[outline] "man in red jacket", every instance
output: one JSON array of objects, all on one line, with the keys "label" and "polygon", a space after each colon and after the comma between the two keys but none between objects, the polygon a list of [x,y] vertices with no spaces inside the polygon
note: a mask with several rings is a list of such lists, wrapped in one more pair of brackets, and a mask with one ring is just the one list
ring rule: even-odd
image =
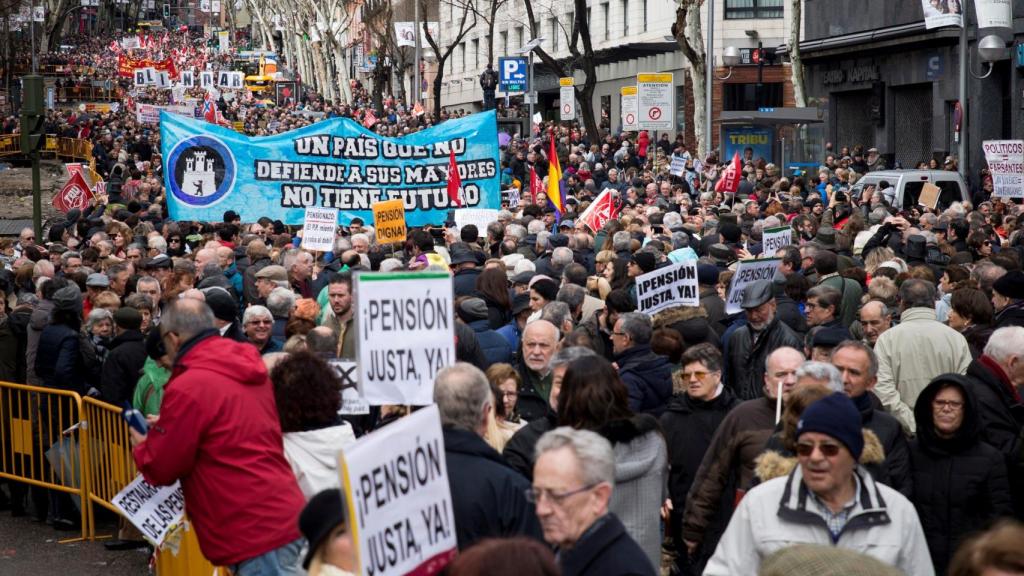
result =
[{"label": "man in red jacket", "polygon": [[301,540],[297,520],[305,501],[283,453],[283,440],[270,379],[255,348],[220,337],[214,327],[214,316],[204,302],[183,298],[164,311],[160,328],[168,355],[174,362],[158,418],[151,421],[147,436],[131,430],[135,463],[147,481],[154,485],[168,485],[180,479],[183,488],[187,512],[195,528],[202,552],[214,565],[229,566],[236,576],[252,574],[283,575],[299,574]]}]

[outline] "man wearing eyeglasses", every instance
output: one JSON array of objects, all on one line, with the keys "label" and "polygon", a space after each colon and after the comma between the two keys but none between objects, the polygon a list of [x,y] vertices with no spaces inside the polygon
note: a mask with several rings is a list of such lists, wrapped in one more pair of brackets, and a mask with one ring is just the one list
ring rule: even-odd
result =
[{"label": "man wearing eyeglasses", "polygon": [[657,573],[641,547],[630,537],[621,521],[608,510],[615,479],[615,456],[611,445],[603,436],[591,431],[560,427],[542,436],[537,445],[538,458],[534,468],[533,487],[527,491],[527,498],[535,504],[545,540],[556,549],[556,557],[563,576],[591,575],[604,576],[653,576]]},{"label": "man wearing eyeglasses", "polygon": [[14,247],[14,261],[22,257],[25,248],[35,245],[35,234],[32,228],[27,227],[22,229],[19,236],[19,240]]},{"label": "man wearing eyeglasses", "polygon": [[854,403],[844,393],[835,393],[811,404],[803,414],[796,430],[798,465],[789,475],[769,480],[748,492],[737,508],[704,573],[711,576],[757,574],[762,562],[775,551],[797,544],[816,544],[844,548],[871,556],[910,576],[935,574],[921,523],[912,503],[896,490],[874,481],[870,473],[857,463],[864,446],[861,417]]},{"label": "man wearing eyeglasses", "polygon": [[541,540],[540,527],[532,506],[527,500],[528,480],[506,462],[484,439],[494,400],[486,375],[469,363],[458,363],[440,371],[434,381],[434,399],[440,411],[457,539],[459,549],[465,549],[481,539],[526,535]]}]

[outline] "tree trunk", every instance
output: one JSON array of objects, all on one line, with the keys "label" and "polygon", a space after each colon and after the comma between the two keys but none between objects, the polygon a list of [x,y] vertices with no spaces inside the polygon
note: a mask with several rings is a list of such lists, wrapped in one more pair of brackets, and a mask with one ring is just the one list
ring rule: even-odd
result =
[{"label": "tree trunk", "polygon": [[438,60],[437,71],[432,85],[434,100],[433,113],[435,121],[439,120],[441,111],[441,100],[442,84],[444,76],[444,67],[447,59],[446,57]]},{"label": "tree trunk", "polygon": [[700,8],[704,0],[680,0],[676,12],[676,20],[672,27],[673,34],[689,66],[689,74],[691,79],[694,114],[691,120],[698,149],[698,156],[704,159],[711,148],[710,128],[705,125],[706,109],[705,105],[706,83],[706,56],[703,39]]},{"label": "tree trunk", "polygon": [[592,135],[590,140],[591,144],[596,143],[600,140],[601,133],[596,118],[593,102],[593,94],[596,86],[596,82],[592,85],[586,82],[577,94],[577,98],[587,135]]},{"label": "tree trunk", "polygon": [[791,12],[789,50],[791,65],[791,81],[793,86],[795,105],[799,107],[806,107],[806,93],[803,64],[799,44],[801,35],[802,15],[802,0],[791,0]]}]

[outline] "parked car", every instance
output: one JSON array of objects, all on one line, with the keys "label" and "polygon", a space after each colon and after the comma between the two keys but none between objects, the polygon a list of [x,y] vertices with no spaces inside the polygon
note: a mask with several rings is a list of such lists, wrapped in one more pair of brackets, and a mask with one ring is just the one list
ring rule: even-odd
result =
[{"label": "parked car", "polygon": [[894,206],[904,209],[909,209],[918,205],[925,183],[930,183],[940,188],[936,207],[940,212],[955,203],[970,198],[969,189],[958,172],[935,170],[886,170],[870,172],[862,177],[851,189],[852,197],[859,197],[865,187],[872,186],[878,187],[879,183],[886,182],[896,190]]}]

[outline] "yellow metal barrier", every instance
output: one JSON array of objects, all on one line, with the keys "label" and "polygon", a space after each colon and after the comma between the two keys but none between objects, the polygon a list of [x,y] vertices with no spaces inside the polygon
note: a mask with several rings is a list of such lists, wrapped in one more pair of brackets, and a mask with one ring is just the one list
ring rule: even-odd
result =
[{"label": "yellow metal barrier", "polygon": [[88,434],[79,426],[82,409],[82,400],[78,394],[70,391],[0,382],[0,477],[78,497],[78,503],[82,533],[80,538],[68,539],[63,542],[83,540],[91,536],[89,529],[91,522],[88,487],[82,472],[83,468],[88,466]]},{"label": "yellow metal barrier", "polygon": [[[137,473],[132,454],[128,427],[121,416],[122,408],[87,397],[82,402],[83,418],[88,424],[90,466],[83,469],[89,489],[88,497],[90,502],[119,513],[112,503],[115,496],[136,477]],[[159,576],[170,576],[198,574],[213,574],[214,567],[202,554],[194,530],[189,529],[183,536],[177,555],[167,551],[157,552],[156,571]],[[90,514],[89,537],[96,538],[94,522]]]},{"label": "yellow metal barrier", "polygon": [[0,157],[21,155],[21,150],[19,136],[16,134],[0,135]]},{"label": "yellow metal barrier", "polygon": [[[83,419],[87,422],[89,441],[89,465],[82,468],[86,484],[89,488],[88,500],[116,513],[120,513],[112,504],[114,497],[135,478],[137,473],[131,451],[128,427],[121,416],[122,408],[88,397],[82,400]],[[89,536],[95,537],[94,521],[90,517]]]}]

